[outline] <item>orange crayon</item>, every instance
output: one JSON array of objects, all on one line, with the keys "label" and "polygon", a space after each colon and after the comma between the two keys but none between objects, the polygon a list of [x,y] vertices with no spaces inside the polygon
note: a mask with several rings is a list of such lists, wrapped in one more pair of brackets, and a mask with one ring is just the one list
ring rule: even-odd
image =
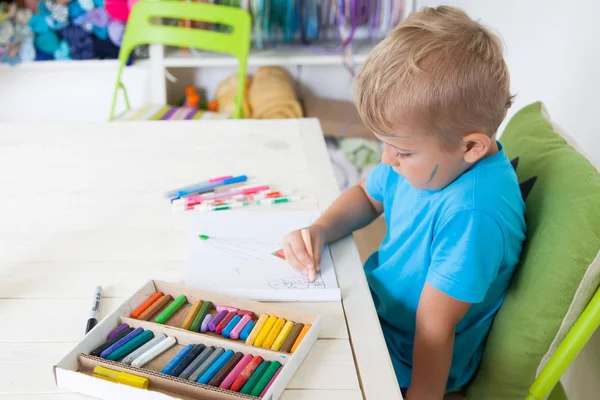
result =
[{"label": "orange crayon", "polygon": [[136,318],[136,319],[145,311],[155,302],[164,295],[163,294],[162,292],[158,292],[154,294],[135,310],[130,314],[131,318]]},{"label": "orange crayon", "polygon": [[310,324],[306,324],[300,333],[293,346],[291,350],[291,353],[294,353],[298,346],[305,336],[312,325]]}]

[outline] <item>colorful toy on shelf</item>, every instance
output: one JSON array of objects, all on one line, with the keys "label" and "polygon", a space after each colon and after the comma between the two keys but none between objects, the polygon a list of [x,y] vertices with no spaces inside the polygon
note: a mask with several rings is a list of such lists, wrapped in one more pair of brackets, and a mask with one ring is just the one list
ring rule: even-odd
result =
[{"label": "colorful toy on shelf", "polygon": [[200,103],[200,97],[193,86],[189,85],[185,87],[185,95],[184,106],[187,107],[191,107],[198,108]]}]

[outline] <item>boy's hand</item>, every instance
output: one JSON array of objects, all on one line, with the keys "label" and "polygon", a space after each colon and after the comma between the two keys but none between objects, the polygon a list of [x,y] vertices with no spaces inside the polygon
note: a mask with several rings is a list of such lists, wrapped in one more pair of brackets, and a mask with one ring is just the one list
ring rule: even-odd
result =
[{"label": "boy's hand", "polygon": [[[309,232],[312,249],[307,248],[301,230],[293,231],[284,238],[283,244],[283,248],[286,259],[290,264],[308,277],[310,281],[314,281],[316,272],[319,271],[319,267],[321,259],[321,255],[325,242],[324,235],[320,227],[313,225],[305,229]],[[309,251],[312,250],[312,258]]]}]

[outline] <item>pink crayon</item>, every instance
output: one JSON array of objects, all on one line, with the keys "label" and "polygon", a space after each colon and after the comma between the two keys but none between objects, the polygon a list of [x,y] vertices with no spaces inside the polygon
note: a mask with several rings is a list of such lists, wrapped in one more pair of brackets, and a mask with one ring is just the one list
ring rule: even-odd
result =
[{"label": "pink crayon", "polygon": [[238,323],[232,330],[230,333],[230,337],[231,339],[238,340],[241,332],[246,325],[252,320],[251,316],[247,315],[244,315]]},{"label": "pink crayon", "polygon": [[217,306],[216,308],[218,312],[220,312],[224,310],[228,312],[238,312],[238,309],[233,307],[227,306]]},{"label": "pink crayon", "polygon": [[231,371],[226,377],[223,381],[219,387],[223,389],[230,389],[236,378],[240,375],[243,370],[250,362],[254,357],[250,354],[246,354]]}]

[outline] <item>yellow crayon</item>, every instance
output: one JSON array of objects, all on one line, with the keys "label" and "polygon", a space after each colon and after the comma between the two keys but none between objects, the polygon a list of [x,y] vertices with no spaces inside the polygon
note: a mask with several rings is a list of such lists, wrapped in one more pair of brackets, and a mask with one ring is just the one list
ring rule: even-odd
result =
[{"label": "yellow crayon", "polygon": [[247,338],[245,343],[252,346],[257,337],[267,321],[269,317],[269,315],[267,314],[263,314],[258,320]]},{"label": "yellow crayon", "polygon": [[196,301],[191,307],[181,327],[184,329],[189,330],[193,322],[201,307],[203,302],[201,301]]},{"label": "yellow crayon", "polygon": [[270,332],[277,321],[279,319],[275,316],[270,316],[264,326],[259,333],[254,343],[254,346],[259,347],[261,347]]},{"label": "yellow crayon", "polygon": [[267,336],[267,337],[262,345],[262,347],[268,349],[272,347],[275,341],[282,329],[286,321],[284,318],[279,318]]},{"label": "yellow crayon", "polygon": [[271,347],[272,350],[279,351],[283,345],[283,344],[289,335],[295,324],[291,321],[287,321]]}]

